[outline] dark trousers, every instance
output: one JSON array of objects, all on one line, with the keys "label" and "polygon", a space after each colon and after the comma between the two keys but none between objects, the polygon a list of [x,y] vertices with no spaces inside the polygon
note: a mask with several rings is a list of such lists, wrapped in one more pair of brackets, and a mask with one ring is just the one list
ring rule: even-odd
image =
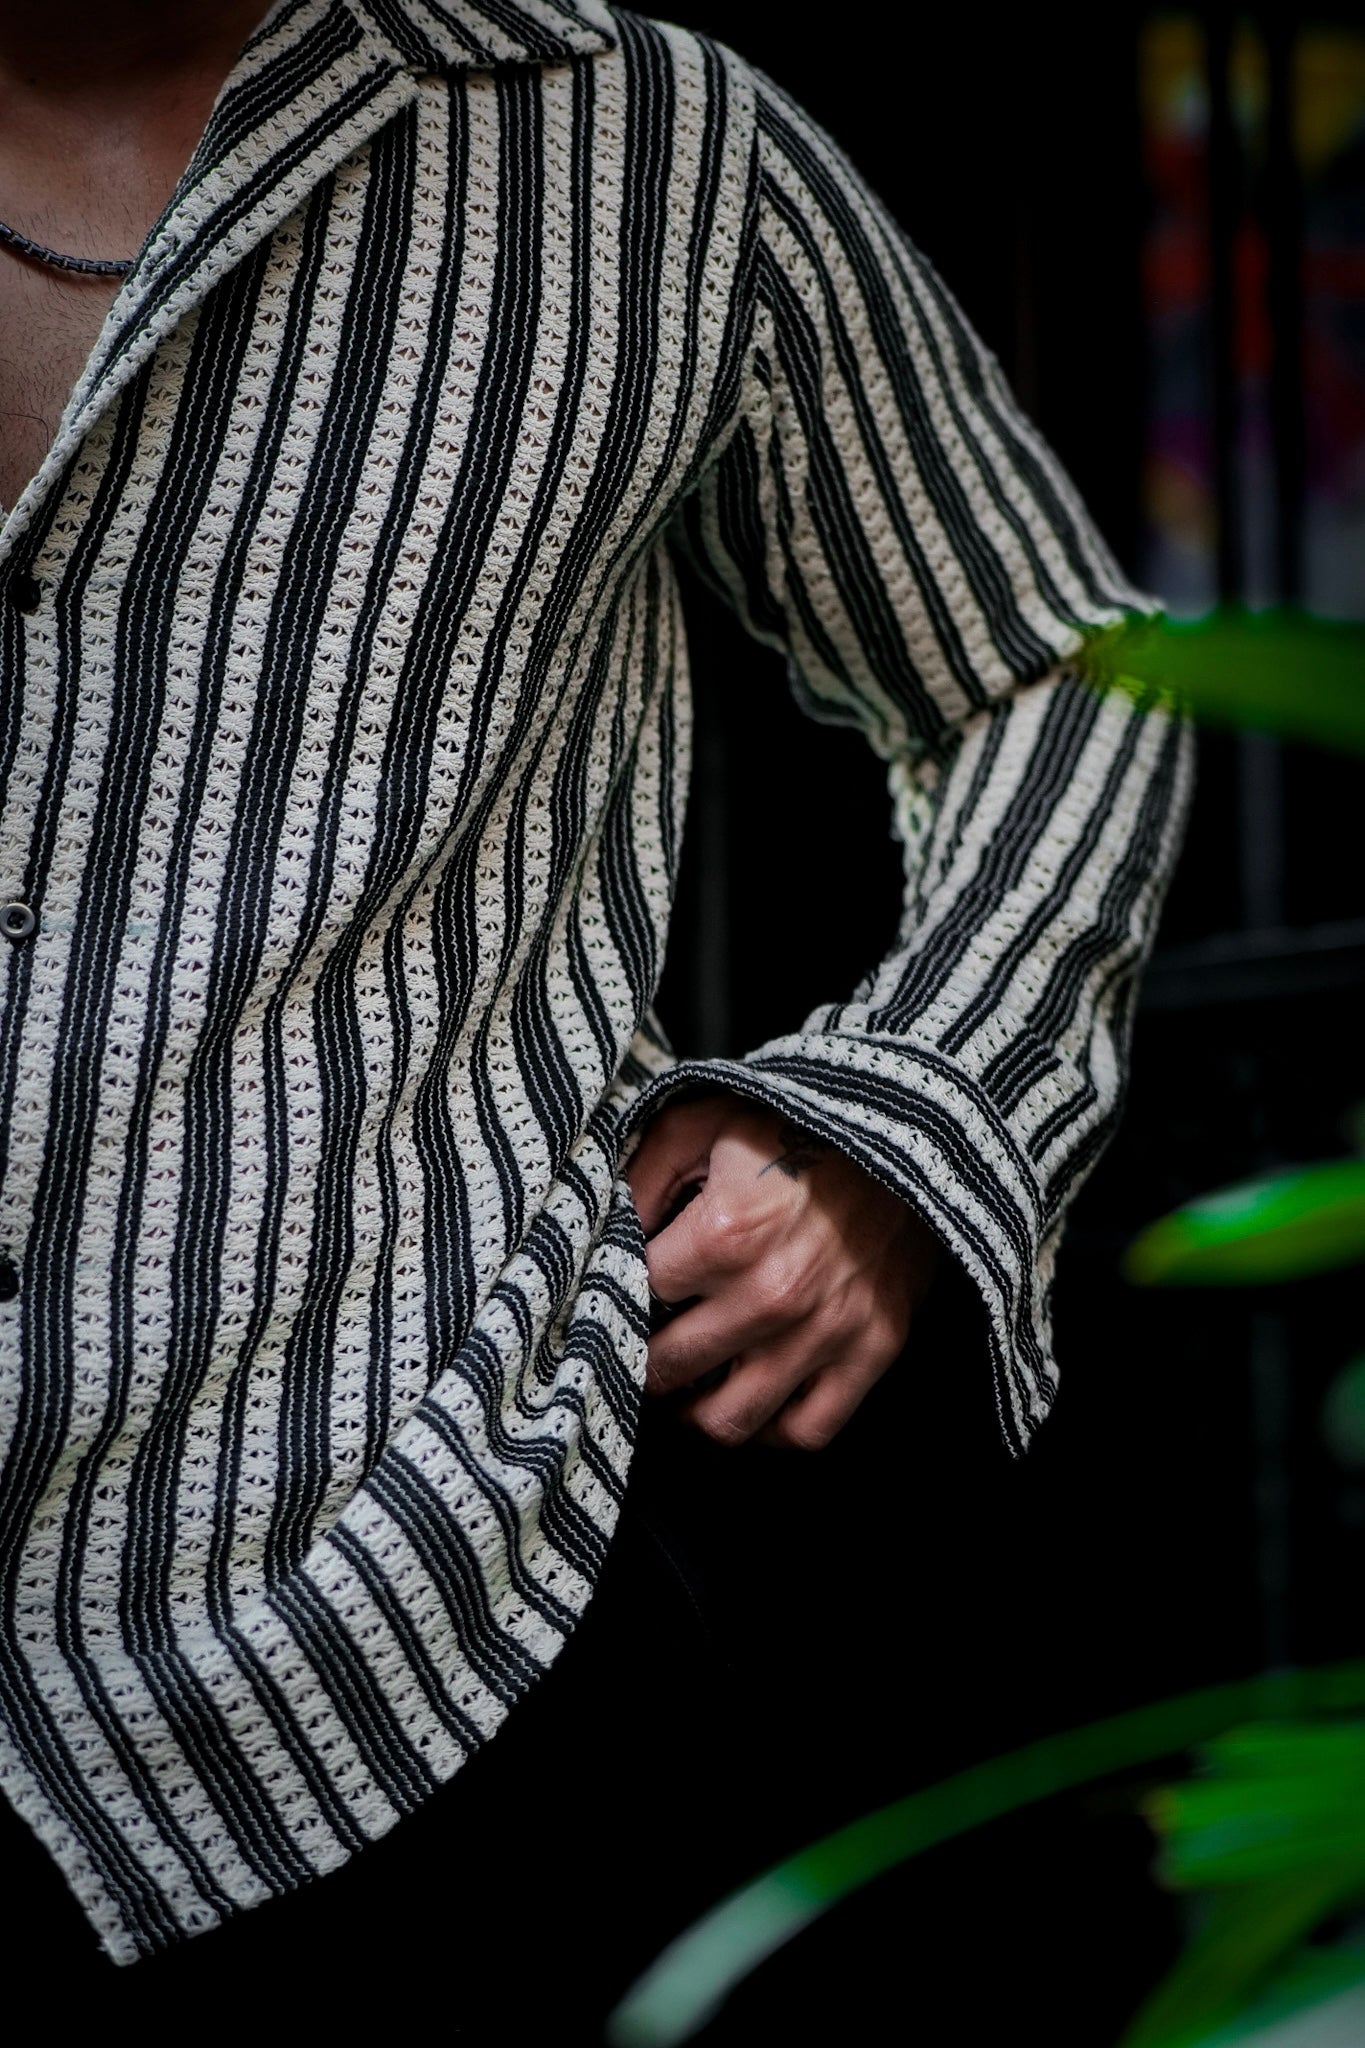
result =
[{"label": "dark trousers", "polygon": [[[6,1808],[0,1809],[0,1944],[8,2009],[27,1986],[69,2030],[121,2021],[148,2042],[335,2038],[416,2033],[473,2044],[601,2044],[604,2015],[658,1949],[740,1881],[859,1813],[1020,1740],[1084,1717],[1085,1614],[1050,1590],[1055,1563],[1084,1548],[1084,1531],[1054,1524],[1047,1451],[1011,1470],[995,1430],[988,1379],[945,1285],[920,1319],[917,1341],[836,1443],[816,1458],[713,1450],[651,1411],[602,1583],[576,1635],[493,1741],[423,1808],[339,1871],[152,1960],[117,1970],[103,1958],[55,1868]],[[1056,2048],[1107,2048],[1171,1944],[1145,1871],[1151,1848],[1140,1821],[1120,1809],[1098,1819],[1083,1806],[1033,1811],[899,1870],[813,1928],[737,1993],[697,2048],[995,2040],[1043,2032]]]},{"label": "dark trousers", "polygon": [[53,1864],[7,1807],[3,1811],[0,1927],[9,1985],[24,1979],[58,1988],[63,2023],[121,2020],[150,2038],[213,2030],[216,2013],[239,2034],[258,2022],[269,2040],[297,2030],[345,2037],[374,2019],[387,2033],[411,2020],[469,2042],[599,2041],[602,2017],[633,1975],[667,1939],[747,1869],[762,1833],[744,1819],[752,1773],[724,1760],[732,1743],[745,1752],[748,1714],[676,1507],[680,1496],[700,1500],[717,1468],[703,1450],[656,1442],[648,1429],[617,1538],[590,1610],[547,1677],[519,1704],[498,1736],[423,1808],[339,1871],[154,1959],[123,1969],[108,1964]]}]

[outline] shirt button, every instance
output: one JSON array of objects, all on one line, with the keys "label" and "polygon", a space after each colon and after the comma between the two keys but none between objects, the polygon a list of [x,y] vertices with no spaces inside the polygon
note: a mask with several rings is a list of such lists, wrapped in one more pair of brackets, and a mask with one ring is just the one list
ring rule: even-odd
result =
[{"label": "shirt button", "polygon": [[25,614],[32,614],[38,610],[42,597],[42,584],[29,573],[21,573],[13,578],[9,587],[11,600],[16,609]]},{"label": "shirt button", "polygon": [[21,943],[32,935],[37,928],[38,920],[32,908],[23,902],[11,901],[0,905],[0,932],[13,943]]},{"label": "shirt button", "polygon": [[6,1303],[15,1299],[19,1291],[19,1275],[18,1270],[12,1259],[6,1256],[0,1256],[0,1303]]}]

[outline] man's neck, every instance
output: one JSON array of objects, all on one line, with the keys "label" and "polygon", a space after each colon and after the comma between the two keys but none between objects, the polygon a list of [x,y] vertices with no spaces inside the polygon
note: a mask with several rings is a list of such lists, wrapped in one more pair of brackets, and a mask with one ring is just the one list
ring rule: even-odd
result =
[{"label": "man's neck", "polygon": [[43,0],[0,0],[0,217],[47,242],[44,226],[80,238],[82,223],[136,246],[191,156],[217,94],[246,39],[270,10],[268,0]]},{"label": "man's neck", "polygon": [[111,0],[0,0],[0,94],[87,105],[136,104],[157,99],[187,80],[226,74],[245,40],[269,12],[270,0]]},{"label": "man's neck", "polygon": [[[243,44],[269,11],[270,0],[0,0],[0,217],[34,242],[66,254],[117,260],[134,255],[164,208],[200,139],[211,108]],[[12,505],[49,450],[66,400],[92,348],[116,288],[112,277],[76,277],[0,248],[0,506]]]}]

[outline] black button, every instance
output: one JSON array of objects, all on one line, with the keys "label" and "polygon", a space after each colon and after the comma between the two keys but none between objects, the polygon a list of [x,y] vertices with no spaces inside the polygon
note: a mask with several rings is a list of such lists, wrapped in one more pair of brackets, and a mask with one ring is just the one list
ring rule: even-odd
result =
[{"label": "black button", "polygon": [[19,1275],[17,1267],[9,1257],[0,1255],[0,1303],[12,1301],[19,1293]]},{"label": "black button", "polygon": [[42,597],[42,584],[29,573],[21,573],[13,578],[10,587],[11,601],[20,612],[30,614],[38,610]]},{"label": "black button", "polygon": [[0,932],[13,943],[21,943],[32,935],[37,928],[38,920],[36,914],[29,905],[18,901],[11,901],[0,904]]}]

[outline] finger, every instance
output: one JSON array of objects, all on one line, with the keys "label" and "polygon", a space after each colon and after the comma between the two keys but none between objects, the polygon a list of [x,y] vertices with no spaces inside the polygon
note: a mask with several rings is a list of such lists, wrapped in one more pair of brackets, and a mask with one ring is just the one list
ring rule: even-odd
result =
[{"label": "finger", "polygon": [[687,1422],[721,1445],[736,1446],[751,1439],[775,1419],[822,1363],[824,1354],[807,1341],[793,1341],[781,1346],[764,1347],[739,1356],[724,1381],[689,1402],[684,1412]]},{"label": "finger", "polygon": [[649,1339],[646,1386],[653,1393],[670,1393],[692,1384],[697,1378],[737,1357],[740,1352],[771,1337],[773,1332],[760,1313],[746,1310],[743,1303],[728,1291],[713,1297],[700,1299],[664,1323]]},{"label": "finger", "polygon": [[810,1451],[822,1450],[846,1425],[873,1386],[894,1361],[896,1353],[883,1346],[864,1348],[809,1377],[767,1424],[763,1439],[782,1448]]},{"label": "finger", "polygon": [[[833,1305],[813,1297],[806,1262],[775,1254],[744,1264],[744,1243],[737,1244],[705,1217],[705,1192],[692,1208],[646,1247],[651,1290],[664,1315],[651,1337],[648,1382],[661,1392],[685,1384],[742,1352],[799,1335],[809,1352],[819,1349],[821,1358],[836,1356],[849,1331],[847,1321]],[[669,1315],[666,1305],[683,1305],[682,1312]]]},{"label": "finger", "polygon": [[662,1301],[674,1303],[714,1292],[732,1281],[743,1254],[718,1218],[708,1184],[647,1242],[647,1259],[651,1289]]},{"label": "finger", "polygon": [[649,1126],[624,1170],[646,1238],[665,1228],[677,1206],[680,1195],[705,1181],[717,1114],[709,1103],[670,1106]]}]

